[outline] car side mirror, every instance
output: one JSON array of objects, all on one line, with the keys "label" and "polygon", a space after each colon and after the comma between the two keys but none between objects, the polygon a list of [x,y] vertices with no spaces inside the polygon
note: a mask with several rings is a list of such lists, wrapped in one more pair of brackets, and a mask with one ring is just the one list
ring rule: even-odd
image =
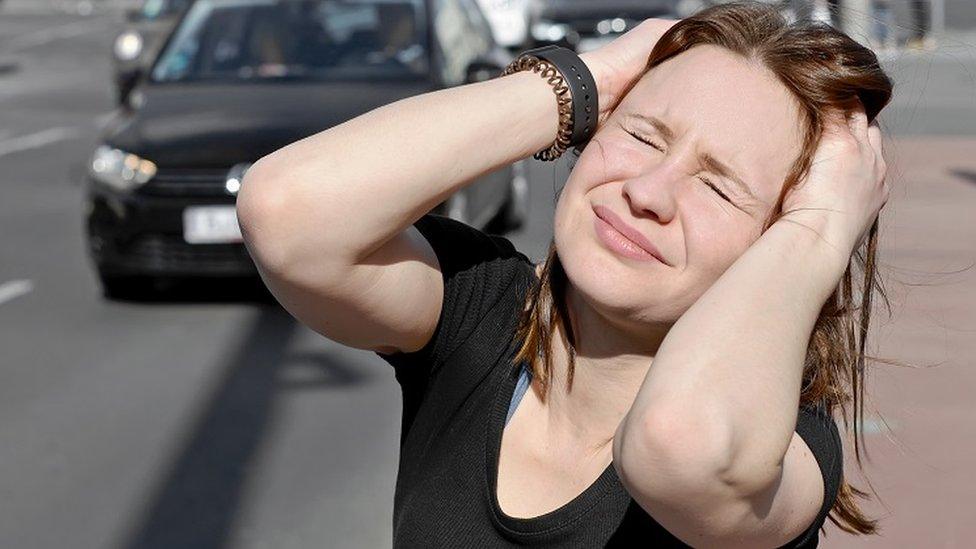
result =
[{"label": "car side mirror", "polygon": [[467,66],[465,77],[465,83],[471,83],[485,81],[497,76],[502,72],[503,68],[493,61],[482,59],[476,59]]}]

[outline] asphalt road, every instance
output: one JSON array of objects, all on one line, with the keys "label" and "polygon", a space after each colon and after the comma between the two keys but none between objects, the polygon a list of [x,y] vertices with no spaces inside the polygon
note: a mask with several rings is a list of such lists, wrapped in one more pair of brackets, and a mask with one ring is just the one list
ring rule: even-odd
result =
[{"label": "asphalt road", "polygon": [[[152,302],[118,303],[103,301],[84,251],[80,183],[86,160],[97,143],[98,128],[112,111],[108,53],[117,16],[98,10],[87,16],[42,9],[14,9],[0,8],[0,433],[0,548],[268,547],[380,547],[389,545],[399,423],[399,391],[388,366],[371,354],[340,347],[303,328],[247,283],[189,284],[168,289]],[[917,151],[944,151],[976,134],[976,49],[955,45],[949,51],[893,57],[887,61],[902,91],[887,120],[890,131]],[[943,197],[949,215],[934,211],[938,239],[968,238],[934,258],[906,259],[900,266],[951,269],[972,261],[974,229],[963,208],[976,204],[976,186],[956,177]],[[511,236],[521,250],[540,259],[549,243],[554,192],[567,175],[567,166],[530,164],[532,219],[527,228]],[[937,329],[928,338],[951,364],[965,350]],[[903,192],[908,214],[927,206],[928,192]],[[954,169],[976,175],[971,156],[956,151]],[[972,303],[976,285],[964,272],[957,288]],[[909,232],[910,247],[925,246],[925,234]],[[973,407],[961,403],[954,420],[972,417]],[[943,147],[930,141],[933,134],[947,136]],[[976,328],[964,315],[962,332]],[[947,314],[961,314],[946,300]],[[976,534],[971,523],[959,532]],[[937,384],[931,400],[941,399]]]}]

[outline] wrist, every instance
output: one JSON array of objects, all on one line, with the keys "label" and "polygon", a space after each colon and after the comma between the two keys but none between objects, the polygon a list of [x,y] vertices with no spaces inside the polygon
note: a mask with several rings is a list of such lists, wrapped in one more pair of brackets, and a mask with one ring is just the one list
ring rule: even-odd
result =
[{"label": "wrist", "polygon": [[529,70],[538,74],[550,84],[555,95],[559,114],[559,123],[556,138],[550,147],[535,154],[535,158],[546,161],[554,160],[563,154],[571,146],[582,147],[592,137],[597,127],[599,111],[597,85],[587,64],[571,49],[550,45],[524,51],[503,71],[503,75]]},{"label": "wrist", "polygon": [[588,68],[593,77],[596,84],[598,95],[598,100],[599,122],[602,123],[610,109],[615,103],[617,99],[615,90],[613,84],[614,81],[613,72],[605,63],[601,62],[593,52],[586,52],[578,55]]},{"label": "wrist", "polygon": [[785,214],[773,224],[770,230],[776,229],[790,233],[794,239],[803,243],[798,245],[804,249],[795,249],[793,253],[813,254],[824,265],[839,276],[846,270],[853,252],[856,238],[845,224],[835,216],[815,211],[795,211]]}]

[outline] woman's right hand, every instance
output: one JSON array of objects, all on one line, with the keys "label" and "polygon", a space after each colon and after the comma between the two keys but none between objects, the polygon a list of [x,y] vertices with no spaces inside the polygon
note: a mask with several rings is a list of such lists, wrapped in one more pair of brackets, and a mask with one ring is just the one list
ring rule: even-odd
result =
[{"label": "woman's right hand", "polygon": [[597,84],[599,99],[599,126],[603,123],[635,81],[644,74],[650,53],[660,38],[678,21],[676,20],[654,18],[645,20],[637,26],[599,48],[579,55],[592,73]]}]

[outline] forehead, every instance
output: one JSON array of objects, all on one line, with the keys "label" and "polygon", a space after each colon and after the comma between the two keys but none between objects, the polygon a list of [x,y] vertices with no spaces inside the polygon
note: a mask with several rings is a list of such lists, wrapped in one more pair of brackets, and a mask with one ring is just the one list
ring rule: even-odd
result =
[{"label": "forehead", "polygon": [[767,70],[756,63],[717,46],[697,46],[665,62],[645,74],[621,103],[618,113],[623,116],[633,113],[655,116],[669,126],[680,140],[689,140],[694,143],[697,153],[708,153],[732,168],[760,198],[771,205],[800,149],[802,137],[798,107],[790,92]]}]

